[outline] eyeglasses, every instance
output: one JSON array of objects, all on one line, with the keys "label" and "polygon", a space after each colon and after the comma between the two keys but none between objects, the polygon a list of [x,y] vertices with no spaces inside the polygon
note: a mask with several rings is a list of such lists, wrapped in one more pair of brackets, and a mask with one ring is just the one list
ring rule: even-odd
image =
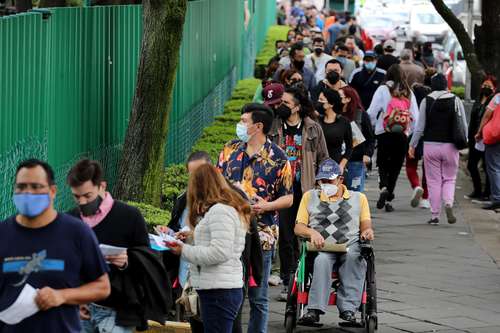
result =
[{"label": "eyeglasses", "polygon": [[34,191],[38,191],[47,187],[49,187],[49,185],[47,185],[36,183],[16,183],[14,187],[15,191],[18,192],[22,192],[26,190],[30,189]]}]

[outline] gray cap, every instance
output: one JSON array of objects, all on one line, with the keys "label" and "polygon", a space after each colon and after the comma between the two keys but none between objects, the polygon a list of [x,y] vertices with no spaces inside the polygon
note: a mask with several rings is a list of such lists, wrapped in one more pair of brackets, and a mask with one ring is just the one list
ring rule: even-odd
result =
[{"label": "gray cap", "polygon": [[412,59],[413,55],[413,51],[409,49],[403,49],[400,54],[400,59],[405,61],[410,60]]}]

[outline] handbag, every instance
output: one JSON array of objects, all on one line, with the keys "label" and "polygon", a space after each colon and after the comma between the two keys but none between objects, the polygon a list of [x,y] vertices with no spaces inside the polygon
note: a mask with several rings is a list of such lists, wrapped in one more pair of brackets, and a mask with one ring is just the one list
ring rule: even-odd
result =
[{"label": "handbag", "polygon": [[201,320],[201,312],[199,296],[195,289],[191,286],[190,276],[188,275],[187,281],[183,289],[180,297],[176,300],[176,304],[180,304],[184,309],[185,313],[184,313],[187,318],[192,318],[197,320]]},{"label": "handbag", "polygon": [[494,101],[490,102],[489,108],[493,108],[493,114],[490,120],[486,124],[483,129],[483,134],[484,144],[488,145],[492,145],[500,142],[500,95],[498,94],[494,97]]},{"label": "handbag", "polygon": [[452,140],[457,150],[461,150],[468,147],[468,142],[467,135],[463,127],[464,122],[462,118],[462,115],[459,109],[458,104],[457,97],[455,97],[455,107],[452,128]]}]

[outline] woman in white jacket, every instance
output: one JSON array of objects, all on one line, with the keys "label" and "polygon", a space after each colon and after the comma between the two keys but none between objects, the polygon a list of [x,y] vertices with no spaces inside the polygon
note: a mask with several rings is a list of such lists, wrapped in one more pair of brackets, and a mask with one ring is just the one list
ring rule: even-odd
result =
[{"label": "woman in white jacket", "polygon": [[[392,212],[394,209],[390,203],[394,198],[394,189],[408,149],[408,137],[412,132],[418,118],[419,112],[415,96],[409,87],[406,81],[405,75],[398,64],[390,66],[386,74],[385,82],[376,90],[371,103],[367,111],[375,128],[375,135],[377,139],[377,163],[379,174],[379,181],[380,195],[376,205],[378,209],[384,208],[388,212]],[[384,118],[388,115],[388,107],[394,98],[400,98],[409,101],[409,112],[411,116],[407,129],[402,133],[396,133],[389,131],[384,122]]]},{"label": "woman in white jacket", "polygon": [[190,263],[191,284],[198,292],[200,299],[202,317],[205,333],[231,333],[233,324],[243,301],[243,268],[240,260],[245,244],[245,236],[250,220],[251,209],[249,205],[238,193],[231,189],[226,181],[214,166],[206,164],[199,167],[190,177],[187,194],[188,198],[189,223],[194,229],[194,245],[168,243],[172,251]]}]

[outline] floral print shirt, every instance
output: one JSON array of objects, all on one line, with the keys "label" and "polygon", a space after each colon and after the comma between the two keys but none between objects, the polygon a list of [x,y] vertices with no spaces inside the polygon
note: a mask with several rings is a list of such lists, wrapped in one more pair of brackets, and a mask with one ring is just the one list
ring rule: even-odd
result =
[{"label": "floral print shirt", "polygon": [[[283,196],[288,195],[293,193],[293,179],[290,164],[284,151],[275,144],[268,140],[263,146],[260,151],[252,156],[249,156],[246,151],[247,144],[239,140],[235,140],[226,144],[223,150],[220,154],[218,166],[224,177],[233,183],[239,184],[239,186],[247,195],[251,199],[258,196],[265,200],[271,202]],[[259,232],[262,244],[264,250],[271,250],[278,235],[277,217],[275,212],[268,212],[256,216],[259,227]]]}]

